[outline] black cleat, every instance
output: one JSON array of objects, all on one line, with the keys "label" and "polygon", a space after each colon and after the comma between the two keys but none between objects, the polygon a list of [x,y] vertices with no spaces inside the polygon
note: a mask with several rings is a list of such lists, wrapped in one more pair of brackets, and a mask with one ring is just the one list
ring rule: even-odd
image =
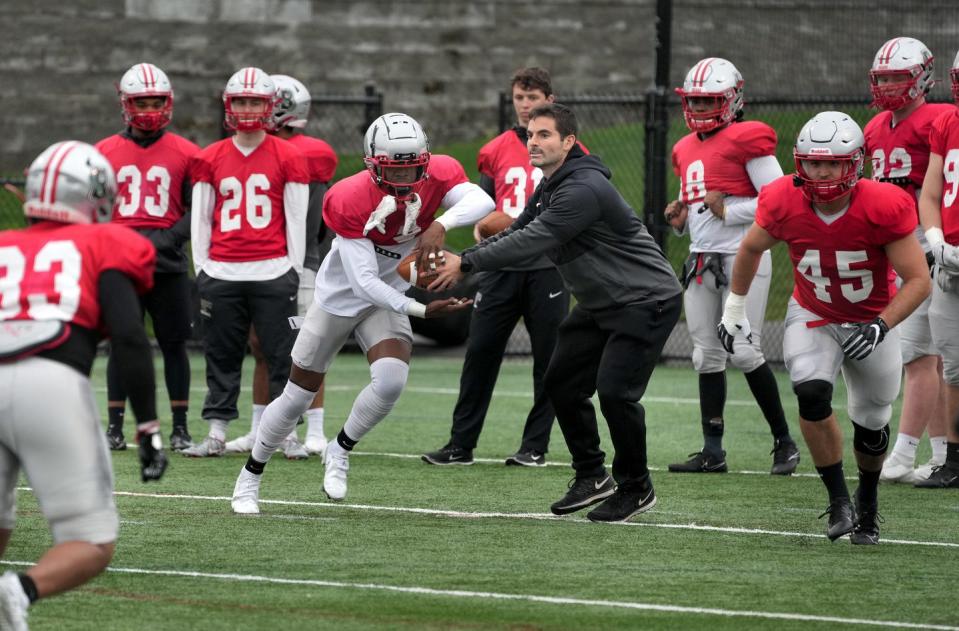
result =
[{"label": "black cleat", "polygon": [[545,454],[539,452],[534,450],[530,450],[526,451],[520,450],[505,460],[505,465],[510,466],[541,467],[545,467],[546,463]]},{"label": "black cleat", "polygon": [[636,515],[646,512],[656,504],[656,498],[652,485],[648,485],[644,488],[635,488],[631,489],[619,486],[614,493],[597,507],[585,516],[593,522],[622,522],[627,521]]},{"label": "black cleat", "polygon": [[123,428],[110,425],[107,429],[106,434],[109,449],[113,451],[121,451],[127,449],[126,441],[122,431]]},{"label": "black cleat", "polygon": [[939,466],[934,468],[928,479],[918,481],[913,484],[918,488],[959,488],[959,472],[947,466]]},{"label": "black cleat", "polygon": [[829,506],[818,518],[829,515],[826,532],[828,539],[833,541],[853,531],[856,523],[856,514],[853,505],[848,497],[841,497],[832,502]]},{"label": "black cleat", "polygon": [[708,452],[700,451],[689,455],[690,459],[681,463],[676,463],[668,465],[668,471],[673,472],[702,473],[726,473],[728,469],[725,459],[725,451],[718,457]]},{"label": "black cleat", "polygon": [[770,473],[773,475],[790,475],[794,473],[800,461],[800,454],[797,445],[790,439],[775,440],[773,451],[770,452],[773,457],[773,464]]},{"label": "black cleat", "polygon": [[878,503],[876,502],[866,505],[860,503],[857,492],[856,505],[856,510],[858,517],[853,531],[850,535],[850,540],[853,545],[875,545],[879,543],[879,524],[884,521],[878,511]]},{"label": "black cleat", "polygon": [[563,498],[551,505],[550,509],[553,514],[560,515],[566,515],[596,503],[614,494],[616,486],[610,475],[605,474],[595,477],[575,478],[571,480],[568,486],[569,490]]},{"label": "black cleat", "polygon": [[185,426],[181,427],[175,426],[172,431],[170,437],[170,448],[174,451],[181,451],[190,447],[193,445],[192,437]]},{"label": "black cleat", "polygon": [[439,450],[423,454],[421,458],[425,463],[436,465],[472,465],[474,461],[472,453],[472,450],[465,449],[449,444],[448,444]]}]

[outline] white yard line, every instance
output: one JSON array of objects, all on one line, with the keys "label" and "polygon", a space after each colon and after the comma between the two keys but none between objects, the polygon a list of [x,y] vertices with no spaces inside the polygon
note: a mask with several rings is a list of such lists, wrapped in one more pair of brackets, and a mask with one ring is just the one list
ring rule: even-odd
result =
[{"label": "white yard line", "polygon": [[[155,570],[140,568],[109,567],[108,571],[113,573],[184,578],[196,578],[249,583],[258,583],[335,588],[469,599],[516,601],[554,605],[609,608],[721,617],[820,622],[847,625],[858,625],[944,631],[959,631],[959,627],[933,624],[777,612],[694,607],[626,601],[547,596],[531,594],[509,593],[462,590],[450,590],[422,587],[307,579],[299,579],[240,574],[213,573],[175,570]],[[26,562],[1,561],[5,565],[18,566],[33,565]]]}]

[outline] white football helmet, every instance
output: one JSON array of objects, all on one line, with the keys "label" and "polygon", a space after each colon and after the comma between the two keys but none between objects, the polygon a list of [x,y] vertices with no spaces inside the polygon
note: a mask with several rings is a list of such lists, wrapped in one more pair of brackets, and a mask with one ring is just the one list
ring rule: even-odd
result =
[{"label": "white football helmet", "polygon": [[[865,153],[864,148],[865,139],[859,125],[845,113],[827,110],[816,115],[804,125],[798,136],[794,151],[797,186],[802,186],[804,195],[813,202],[829,202],[841,197],[853,188],[858,180],[862,177]],[[814,161],[843,161],[843,172],[838,178],[825,180],[811,178],[802,165],[805,160]]]},{"label": "white football helmet", "polygon": [[[427,178],[426,171],[430,158],[428,138],[419,123],[410,116],[400,113],[389,113],[381,116],[372,123],[365,134],[364,143],[365,155],[364,162],[375,184],[383,191],[400,199],[408,198],[413,192],[414,186]],[[386,169],[404,167],[417,167],[415,179],[410,182],[402,182],[390,181]]]},{"label": "white football helmet", "polygon": [[[172,86],[166,74],[155,65],[148,63],[140,63],[133,66],[125,72],[117,86],[123,118],[126,125],[147,131],[156,131],[168,125],[172,119],[174,96]],[[164,106],[160,111],[141,112],[137,110],[134,100],[140,97],[162,97],[166,99]]]},{"label": "white football helmet", "polygon": [[[685,121],[691,132],[705,133],[724,126],[734,121],[743,106],[743,78],[735,66],[724,58],[705,58],[696,63],[686,75],[682,88],[676,88],[675,92],[681,97]],[[694,111],[687,99],[692,98],[712,98],[715,106],[707,111]]]},{"label": "white football helmet", "polygon": [[[929,92],[934,83],[933,74],[933,56],[930,50],[919,40],[907,37],[897,37],[886,42],[876,53],[870,72],[870,87],[873,98],[872,106],[885,110],[897,110]],[[884,83],[880,84],[880,78],[886,79]]]},{"label": "white football helmet", "polygon": [[304,84],[292,77],[286,75],[279,74],[270,76],[276,87],[276,101],[273,108],[273,120],[276,130],[284,126],[304,129],[310,116],[311,96]]},{"label": "white football helmet", "polygon": [[[225,126],[232,130],[248,132],[263,129],[267,130],[272,129],[273,119],[273,108],[276,98],[276,87],[270,76],[261,69],[254,67],[246,67],[236,72],[227,83],[222,96],[224,104],[225,116]],[[262,111],[237,113],[234,109],[233,100],[238,98],[248,98],[259,99],[263,101]]]},{"label": "white football helmet", "polygon": [[958,51],[950,71],[951,83],[951,90],[954,101],[959,107],[959,53]]},{"label": "white football helmet", "polygon": [[35,159],[28,169],[26,183],[24,212],[27,217],[70,223],[88,223],[109,221],[117,188],[114,171],[107,159],[91,145],[77,141],[63,141],[50,146]]}]

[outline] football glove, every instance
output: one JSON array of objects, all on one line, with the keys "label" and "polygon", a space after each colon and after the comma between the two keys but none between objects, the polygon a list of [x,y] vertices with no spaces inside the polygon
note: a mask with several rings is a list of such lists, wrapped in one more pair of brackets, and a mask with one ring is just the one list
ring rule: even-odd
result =
[{"label": "football glove", "polygon": [[862,360],[869,356],[882,341],[890,329],[881,317],[876,316],[871,322],[861,323],[844,324],[842,328],[849,328],[854,329],[842,344],[842,352],[851,359]]},{"label": "football glove", "polygon": [[168,464],[168,460],[163,448],[162,441],[159,431],[159,421],[152,421],[138,425],[136,439],[138,446],[138,454],[140,462],[142,482],[147,482],[151,480],[157,481],[163,476]]},{"label": "football glove", "polygon": [[947,243],[943,243],[933,246],[932,252],[935,262],[944,270],[955,274],[959,272],[959,248]]},{"label": "football glove", "polygon": [[717,334],[725,350],[730,353],[734,353],[733,345],[736,335],[742,335],[747,341],[752,342],[750,325],[745,314],[745,297],[731,292],[727,298],[722,318],[717,327]]}]

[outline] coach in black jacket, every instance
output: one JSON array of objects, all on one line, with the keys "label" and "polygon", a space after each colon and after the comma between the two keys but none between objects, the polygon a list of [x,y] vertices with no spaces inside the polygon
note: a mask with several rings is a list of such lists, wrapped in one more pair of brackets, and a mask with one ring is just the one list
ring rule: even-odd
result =
[{"label": "coach in black jacket", "polygon": [[[610,182],[611,173],[596,156],[585,154],[576,144],[577,124],[573,112],[560,104],[549,104],[532,111],[527,133],[531,164],[541,168],[545,177],[511,228],[463,252],[461,260],[450,259],[433,287],[445,287],[466,273],[499,269],[534,254],[545,253],[556,266],[577,304],[560,327],[557,345],[546,373],[545,384],[572,457],[575,477],[566,495],[550,507],[554,514],[568,514],[608,498],[586,516],[593,521],[623,521],[652,507],[656,501],[647,466],[644,409],[639,402],[667,338],[678,319],[682,305],[681,288],[672,269],[638,217]],[[612,480],[605,470],[594,408],[590,399],[597,392],[615,450]]]}]

